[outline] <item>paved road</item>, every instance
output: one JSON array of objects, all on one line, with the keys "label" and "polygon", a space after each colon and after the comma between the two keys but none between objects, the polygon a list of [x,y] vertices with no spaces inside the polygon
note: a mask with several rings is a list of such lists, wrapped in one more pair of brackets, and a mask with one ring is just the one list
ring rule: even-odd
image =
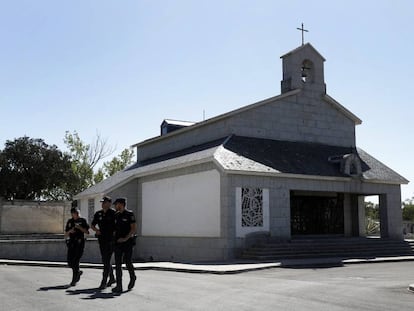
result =
[{"label": "paved road", "polygon": [[[327,310],[331,311],[342,310],[414,310],[414,294],[407,290],[408,285],[414,282],[414,263],[410,262],[392,263],[360,264],[342,267],[290,269],[286,268],[277,268],[234,275],[220,275],[151,271],[137,271],[138,279],[136,286],[131,292],[126,292],[120,295],[114,295],[107,289],[103,291],[96,291],[102,271],[94,269],[84,269],[84,274],[77,286],[68,288],[67,284],[70,278],[70,270],[66,268],[57,268],[14,266],[0,265],[0,310],[5,311],[17,310],[21,311],[28,310],[108,310],[235,310],[311,310],[318,311]],[[128,277],[124,282],[124,288],[128,281]]]}]

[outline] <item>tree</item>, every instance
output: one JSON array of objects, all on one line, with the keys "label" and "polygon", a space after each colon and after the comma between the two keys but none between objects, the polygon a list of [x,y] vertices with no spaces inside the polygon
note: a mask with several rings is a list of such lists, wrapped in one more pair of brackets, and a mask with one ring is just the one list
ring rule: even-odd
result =
[{"label": "tree", "polygon": [[[62,153],[55,145],[50,146],[41,139],[33,139],[26,136],[11,141],[6,141],[4,150],[0,151],[0,195],[8,199],[22,199],[29,200],[40,199],[47,197],[53,193],[55,189],[63,188],[67,184],[71,184],[75,179],[71,165],[70,157],[66,154]],[[61,193],[55,192],[53,195],[55,199],[62,199],[67,197]]]},{"label": "tree", "polygon": [[379,205],[372,202],[365,202],[365,207],[366,217],[373,220],[379,220]]},{"label": "tree", "polygon": [[73,172],[77,178],[76,182],[70,185],[69,189],[65,190],[72,196],[82,191],[95,184],[94,168],[101,160],[113,153],[113,148],[108,145],[107,140],[102,138],[98,132],[92,144],[87,144],[82,141],[76,131],[72,133],[68,132],[65,133],[64,142],[68,149],[72,162],[72,168]]},{"label": "tree", "polygon": [[82,191],[125,168],[130,164],[131,164],[134,157],[134,151],[130,149],[123,150],[120,155],[107,162],[104,162],[102,168],[96,169],[98,163],[114,152],[114,148],[108,145],[107,139],[102,138],[98,132],[92,144],[87,144],[83,142],[76,131],[72,133],[66,132],[64,140],[72,160],[72,169],[78,180],[67,190],[70,194],[72,196]]},{"label": "tree", "polygon": [[115,173],[124,169],[132,163],[134,156],[134,152],[132,149],[128,148],[122,151],[118,156],[119,157],[114,157],[111,161],[105,162],[103,165],[103,172],[105,177],[108,177],[114,175]]}]

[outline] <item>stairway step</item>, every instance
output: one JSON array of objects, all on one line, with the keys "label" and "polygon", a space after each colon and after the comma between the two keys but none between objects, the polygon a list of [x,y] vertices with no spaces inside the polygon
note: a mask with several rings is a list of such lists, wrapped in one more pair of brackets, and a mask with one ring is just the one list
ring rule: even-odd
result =
[{"label": "stairway step", "polygon": [[399,241],[387,239],[371,238],[354,238],[346,239],[343,238],[339,239],[306,239],[294,240],[287,242],[272,242],[252,247],[243,251],[242,258],[249,259],[263,260],[317,258],[318,257],[361,258],[389,257],[394,256],[414,256],[414,241]]}]

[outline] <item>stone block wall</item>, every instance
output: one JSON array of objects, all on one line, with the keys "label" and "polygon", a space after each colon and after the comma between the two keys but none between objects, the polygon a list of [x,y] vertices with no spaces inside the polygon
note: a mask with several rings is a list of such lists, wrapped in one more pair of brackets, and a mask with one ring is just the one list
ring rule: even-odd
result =
[{"label": "stone block wall", "polygon": [[0,200],[0,234],[40,234],[38,233],[62,234],[67,220],[70,216],[70,210],[71,206],[70,202],[44,202],[22,201],[18,200],[10,201]]},{"label": "stone block wall", "polygon": [[346,116],[320,95],[308,90],[302,90],[299,94],[288,96],[284,98],[273,98],[263,101],[265,104],[258,104],[256,108],[248,109],[228,117],[197,127],[192,130],[185,130],[181,133],[176,132],[172,135],[152,143],[139,147],[137,152],[139,161],[207,142],[233,134],[243,136],[279,140],[311,142],[350,147],[355,147],[355,122]]}]

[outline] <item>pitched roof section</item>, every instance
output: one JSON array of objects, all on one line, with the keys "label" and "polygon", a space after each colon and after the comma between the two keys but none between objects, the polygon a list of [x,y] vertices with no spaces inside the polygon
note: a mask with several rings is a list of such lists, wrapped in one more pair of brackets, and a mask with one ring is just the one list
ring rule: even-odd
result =
[{"label": "pitched roof section", "polygon": [[223,114],[206,120],[170,133],[162,136],[157,136],[153,138],[148,139],[136,144],[135,144],[130,147],[138,147],[146,145],[155,142],[163,140],[175,135],[178,135],[187,131],[190,131],[197,128],[202,127],[215,122],[228,118],[248,110],[253,109],[284,98],[299,94],[301,90],[297,89],[298,90],[294,90],[257,102],[240,108]]},{"label": "pitched roof section", "polygon": [[217,140],[204,144],[161,156],[141,162],[136,163],[123,171],[117,173],[110,177],[78,194],[74,198],[76,199],[94,196],[99,194],[103,195],[127,183],[135,178],[181,168],[208,162],[213,162],[216,150],[225,142],[226,138]]},{"label": "pitched roof section", "polygon": [[341,173],[339,163],[330,162],[328,159],[333,156],[343,155],[352,153],[357,154],[361,161],[362,167],[362,176],[363,180],[374,182],[380,182],[396,184],[405,184],[409,182],[406,179],[377,160],[361,149],[357,148],[332,146],[314,143],[282,141],[234,136],[215,154],[215,157],[225,170],[232,171],[266,173],[286,175],[303,175],[311,177],[324,177],[349,178],[348,175]]},{"label": "pitched roof section", "polygon": [[303,49],[307,49],[309,48],[313,50],[323,61],[327,61],[326,60],[310,43],[306,43],[306,44],[300,46],[281,56],[280,58],[284,58]]},{"label": "pitched roof section", "polygon": [[107,193],[125,184],[135,178],[208,162],[215,163],[226,172],[245,174],[263,174],[271,176],[288,177],[294,178],[296,177],[314,179],[335,179],[339,178],[350,179],[348,175],[341,173],[338,163],[329,162],[329,157],[352,153],[356,153],[362,162],[362,179],[369,182],[374,182],[396,184],[404,184],[409,183],[406,179],[371,156],[360,148],[340,147],[313,143],[281,141],[235,136],[231,136],[189,148],[137,163],[123,171],[116,174],[77,195],[75,199]]},{"label": "pitched roof section", "polygon": [[360,125],[362,122],[362,120],[338,102],[333,98],[326,94],[322,97],[329,103],[336,109],[355,122],[356,125]]}]

